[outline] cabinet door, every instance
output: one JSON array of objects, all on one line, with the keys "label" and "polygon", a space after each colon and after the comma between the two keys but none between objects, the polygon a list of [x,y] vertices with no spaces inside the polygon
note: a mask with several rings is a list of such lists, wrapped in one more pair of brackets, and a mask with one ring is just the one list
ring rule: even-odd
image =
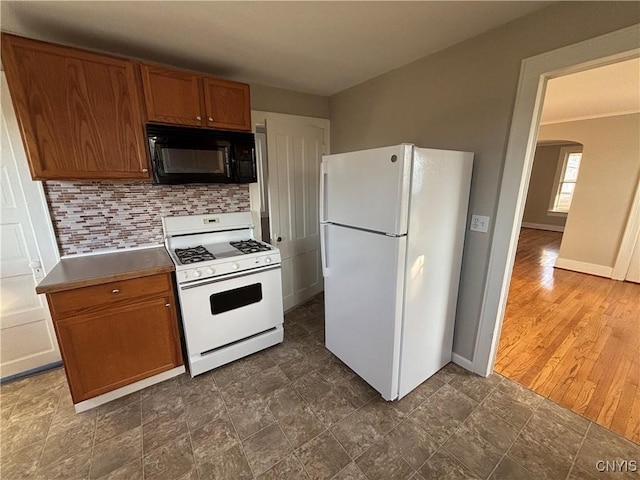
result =
[{"label": "cabinet door", "polygon": [[98,313],[82,315],[56,322],[55,325],[74,404],[176,367],[182,364],[175,309],[172,294],[167,296],[114,307]]},{"label": "cabinet door", "polygon": [[134,67],[130,61],[8,35],[2,35],[2,61],[6,72],[8,85],[19,122],[33,178],[39,180],[54,179],[149,178],[140,101],[136,88]]},{"label": "cabinet door", "polygon": [[199,126],[206,125],[203,117],[204,107],[202,100],[200,80],[199,76],[187,72],[148,65],[142,65],[141,68],[147,116],[149,121],[184,125]]},{"label": "cabinet door", "polygon": [[225,80],[208,77],[204,77],[203,82],[207,116],[207,126],[214,128],[241,130],[251,131],[250,101],[249,85]]}]

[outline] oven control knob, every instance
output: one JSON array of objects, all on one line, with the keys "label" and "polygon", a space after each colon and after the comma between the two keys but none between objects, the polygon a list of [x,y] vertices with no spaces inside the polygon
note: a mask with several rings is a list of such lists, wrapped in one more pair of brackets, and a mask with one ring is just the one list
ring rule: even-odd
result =
[{"label": "oven control knob", "polygon": [[213,268],[208,268],[207,270],[207,274],[211,275],[215,273],[215,269]]},{"label": "oven control knob", "polygon": [[272,262],[272,261],[271,257],[266,257],[265,259],[265,263],[267,263],[267,264]]},{"label": "oven control knob", "polygon": [[239,267],[238,263],[233,263],[232,265],[232,269],[234,270],[238,270]]},{"label": "oven control knob", "polygon": [[198,270],[196,270],[195,272],[194,270],[193,276],[197,278],[202,276],[202,272]]}]

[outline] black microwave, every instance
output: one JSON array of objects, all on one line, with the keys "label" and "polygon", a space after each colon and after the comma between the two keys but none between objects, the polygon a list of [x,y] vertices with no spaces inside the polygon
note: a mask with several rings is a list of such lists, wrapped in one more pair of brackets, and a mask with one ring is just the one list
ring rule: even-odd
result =
[{"label": "black microwave", "polygon": [[250,183],[257,182],[254,134],[247,132],[239,132],[156,125],[149,124],[146,128],[154,183],[158,184],[221,183]]}]

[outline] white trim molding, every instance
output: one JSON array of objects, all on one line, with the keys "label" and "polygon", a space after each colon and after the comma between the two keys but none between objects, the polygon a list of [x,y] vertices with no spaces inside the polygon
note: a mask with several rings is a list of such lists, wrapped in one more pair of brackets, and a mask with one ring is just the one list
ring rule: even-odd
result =
[{"label": "white trim molding", "polygon": [[632,260],[634,248],[638,241],[640,234],[640,179],[639,177],[634,198],[630,210],[620,246],[618,252],[611,275],[611,278],[615,280],[625,280]]},{"label": "white trim molding", "polygon": [[517,244],[531,172],[546,85],[547,81],[552,78],[634,58],[640,57],[640,23],[632,26],[575,44],[525,59],[522,62],[512,122],[509,137],[496,215],[484,293],[473,357],[473,371],[487,377],[493,370],[515,257]]},{"label": "white trim molding", "polygon": [[465,358],[454,352],[453,354],[452,352],[452,362],[469,371],[473,371],[473,362],[470,360]]},{"label": "white trim molding", "polygon": [[564,232],[564,226],[554,225],[535,223],[526,222],[522,222],[521,226],[524,228],[529,228],[533,229],[551,231],[560,232]]},{"label": "white trim molding", "polygon": [[554,267],[557,268],[603,277],[611,278],[612,272],[612,267],[563,258],[559,257],[555,261]]},{"label": "white trim molding", "polygon": [[562,212],[550,210],[547,211],[547,216],[558,217],[562,217],[566,218],[568,216],[568,212]]},{"label": "white trim molding", "polygon": [[542,125],[549,125],[565,123],[577,121],[589,120],[594,119],[612,117],[635,114],[640,113],[640,109],[631,109],[627,110],[588,115],[573,117],[569,117],[550,121],[546,121],[539,123]]},{"label": "white trim molding", "polygon": [[177,376],[186,372],[184,365],[172,369],[125,386],[117,389],[74,404],[75,413],[80,413],[91,409],[127,395]]}]

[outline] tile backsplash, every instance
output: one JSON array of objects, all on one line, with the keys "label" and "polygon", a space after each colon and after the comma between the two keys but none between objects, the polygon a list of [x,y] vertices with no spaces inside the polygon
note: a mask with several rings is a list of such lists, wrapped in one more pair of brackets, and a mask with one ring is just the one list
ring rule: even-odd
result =
[{"label": "tile backsplash", "polygon": [[114,182],[100,181],[64,182],[46,181],[44,187],[61,255],[67,255],[161,244],[163,240],[161,216],[246,211],[250,210],[249,189],[248,184],[184,185],[156,185],[145,182]]}]

